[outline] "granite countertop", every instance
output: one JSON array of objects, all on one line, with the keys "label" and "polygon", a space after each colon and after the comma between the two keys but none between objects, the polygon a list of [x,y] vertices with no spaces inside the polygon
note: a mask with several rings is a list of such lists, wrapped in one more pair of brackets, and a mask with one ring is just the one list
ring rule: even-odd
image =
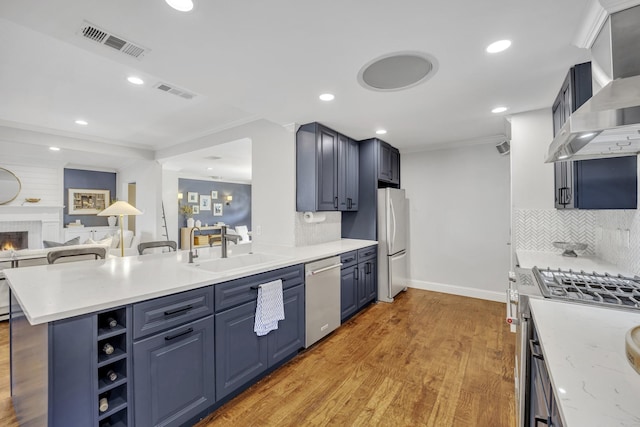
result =
[{"label": "granite countertop", "polygon": [[[283,247],[252,244],[252,252],[278,256],[277,258],[257,265],[236,268],[225,272],[207,271],[207,260],[220,258],[220,248],[199,248],[199,255],[194,264],[187,264],[188,252],[184,251],[119,258],[111,257],[104,260],[94,260],[10,269],[3,270],[10,287],[30,323],[34,325],[63,319],[210,285],[331,256],[377,244],[377,241],[349,239],[342,239],[337,241],[301,247]],[[237,245],[241,248],[246,245]]]},{"label": "granite countertop", "polygon": [[630,272],[626,271],[613,264],[594,256],[579,255],[578,257],[566,257],[561,255],[561,252],[549,252],[522,250],[516,250],[516,254],[518,263],[521,268],[530,269],[535,266],[541,269],[551,268],[552,269],[557,269],[592,272],[596,272],[602,274],[606,272],[613,275],[619,274],[630,277],[635,276]]},{"label": "granite countertop", "polygon": [[612,309],[583,304],[537,299],[530,299],[531,311],[538,332],[543,354],[564,423],[566,427],[640,426],[640,376],[628,363],[625,353],[625,333],[633,327],[640,324],[640,312]]}]

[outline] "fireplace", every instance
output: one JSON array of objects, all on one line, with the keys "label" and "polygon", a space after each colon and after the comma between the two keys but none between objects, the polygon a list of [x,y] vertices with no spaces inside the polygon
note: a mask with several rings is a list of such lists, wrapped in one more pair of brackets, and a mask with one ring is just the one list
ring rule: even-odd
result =
[{"label": "fireplace", "polygon": [[11,232],[0,232],[0,250],[13,250],[28,249],[28,231],[13,231]]}]

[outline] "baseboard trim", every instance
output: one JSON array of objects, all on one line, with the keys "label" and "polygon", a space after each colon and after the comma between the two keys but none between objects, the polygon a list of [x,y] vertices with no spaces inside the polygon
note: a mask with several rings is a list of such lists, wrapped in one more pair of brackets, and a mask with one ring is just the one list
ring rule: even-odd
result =
[{"label": "baseboard trim", "polygon": [[416,280],[410,280],[408,284],[411,288],[433,291],[469,297],[494,301],[499,302],[506,303],[506,294],[499,292],[461,286]]}]

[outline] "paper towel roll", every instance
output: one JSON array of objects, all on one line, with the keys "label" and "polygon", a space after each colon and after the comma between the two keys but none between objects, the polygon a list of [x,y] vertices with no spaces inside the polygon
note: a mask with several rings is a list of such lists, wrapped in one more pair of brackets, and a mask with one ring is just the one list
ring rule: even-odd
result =
[{"label": "paper towel roll", "polygon": [[323,214],[315,214],[312,212],[304,212],[304,221],[307,223],[316,223],[325,221],[327,215]]}]

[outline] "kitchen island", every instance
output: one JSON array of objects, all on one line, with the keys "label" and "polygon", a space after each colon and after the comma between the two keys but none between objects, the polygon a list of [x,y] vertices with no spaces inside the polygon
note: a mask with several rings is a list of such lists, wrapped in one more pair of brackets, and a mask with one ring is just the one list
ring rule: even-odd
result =
[{"label": "kitchen island", "polygon": [[[178,425],[198,419],[295,355],[304,344],[304,263],[375,245],[374,241],[345,239],[335,242],[295,248],[253,246],[254,254],[234,255],[225,260],[219,259],[219,248],[202,249],[193,264],[188,264],[188,252],[181,252],[43,266],[8,271],[7,276],[12,293],[12,394],[16,415],[22,425],[53,426],[99,426],[106,422],[113,426],[142,425]],[[282,278],[285,315],[277,330],[261,337],[253,333],[253,318],[257,285]]]},{"label": "kitchen island", "polygon": [[536,327],[544,364],[549,375],[552,394],[555,398],[564,427],[621,427],[640,426],[640,376],[627,361],[625,353],[625,334],[632,327],[640,324],[640,312],[599,307],[583,304],[554,301],[546,299],[531,299],[530,304],[532,316]]}]

